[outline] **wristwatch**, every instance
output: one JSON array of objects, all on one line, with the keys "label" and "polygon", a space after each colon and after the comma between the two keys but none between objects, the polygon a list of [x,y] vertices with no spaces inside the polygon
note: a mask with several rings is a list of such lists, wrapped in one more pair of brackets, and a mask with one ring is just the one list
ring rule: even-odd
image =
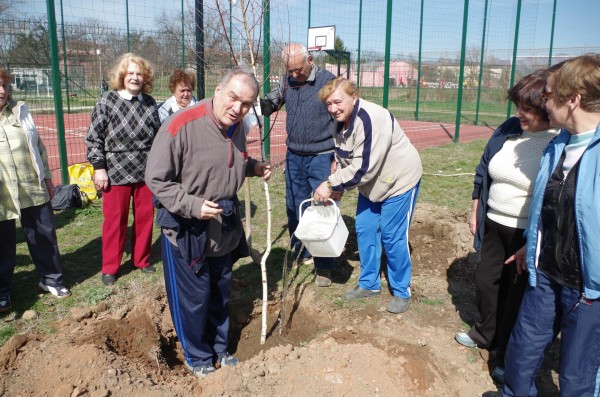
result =
[{"label": "wristwatch", "polygon": [[328,180],[326,181],[327,187],[330,190],[328,191],[333,191],[331,182]]}]

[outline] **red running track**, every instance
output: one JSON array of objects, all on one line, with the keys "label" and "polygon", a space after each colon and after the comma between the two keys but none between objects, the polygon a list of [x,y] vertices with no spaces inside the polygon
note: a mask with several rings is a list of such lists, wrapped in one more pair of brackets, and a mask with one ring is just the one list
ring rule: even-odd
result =
[{"label": "red running track", "polygon": [[[453,143],[455,130],[454,124],[399,120],[401,126],[413,144],[418,150]],[[90,121],[90,114],[83,113],[64,114],[65,126],[65,138],[69,164],[86,162],[86,147],[84,143],[84,138],[87,133]],[[56,124],[54,113],[33,116],[48,152],[50,168],[52,169],[55,183],[60,182],[60,165]],[[285,111],[271,116],[270,149],[271,163],[276,164],[283,162],[286,150],[285,139]],[[488,139],[493,131],[492,127],[483,126],[461,125],[459,137],[459,143],[464,143],[479,139]],[[248,136],[248,149],[250,156],[260,159],[261,153],[258,129],[253,129]]]}]

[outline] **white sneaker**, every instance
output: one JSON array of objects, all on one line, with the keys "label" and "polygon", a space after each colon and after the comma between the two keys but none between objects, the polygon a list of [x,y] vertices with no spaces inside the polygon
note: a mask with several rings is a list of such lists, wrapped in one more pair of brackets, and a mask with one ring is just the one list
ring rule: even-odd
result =
[{"label": "white sneaker", "polygon": [[41,280],[38,285],[39,289],[45,292],[49,292],[54,296],[58,298],[63,298],[67,297],[71,295],[71,291],[67,288],[61,285],[56,287],[51,286],[44,284]]}]

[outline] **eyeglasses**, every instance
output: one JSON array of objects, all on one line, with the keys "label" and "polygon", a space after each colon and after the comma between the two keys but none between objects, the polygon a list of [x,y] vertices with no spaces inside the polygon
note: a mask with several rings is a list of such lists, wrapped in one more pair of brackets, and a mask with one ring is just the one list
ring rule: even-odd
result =
[{"label": "eyeglasses", "polygon": [[554,94],[552,91],[545,91],[547,92],[543,92],[541,96],[542,102],[546,102],[550,99],[553,98]]},{"label": "eyeglasses", "polygon": [[287,71],[288,75],[292,76],[294,74],[300,74],[305,66],[304,63],[303,65],[297,68],[293,69]]}]

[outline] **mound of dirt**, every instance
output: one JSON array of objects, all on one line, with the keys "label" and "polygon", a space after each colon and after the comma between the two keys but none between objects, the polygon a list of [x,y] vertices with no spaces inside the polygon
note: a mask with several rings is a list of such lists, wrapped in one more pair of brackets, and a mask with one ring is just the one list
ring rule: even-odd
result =
[{"label": "mound of dirt", "polygon": [[[385,288],[380,296],[357,302],[346,302],[341,299],[343,292],[355,285],[359,270],[355,241],[351,240],[344,256],[338,260],[332,287],[319,289],[310,279],[289,293],[287,335],[279,335],[277,316],[280,309],[279,292],[273,296],[269,306],[269,333],[266,345],[260,345],[260,302],[240,302],[235,293],[231,303],[232,341],[233,352],[243,361],[236,368],[222,368],[200,381],[184,368],[182,352],[173,329],[163,288],[147,291],[136,300],[109,307],[105,304],[87,308],[73,308],[71,317],[56,324],[56,333],[48,335],[16,335],[0,349],[0,395],[13,397],[38,396],[64,397],[153,396],[313,396],[478,396],[484,391],[497,389],[489,377],[487,365],[475,350],[464,348],[453,341],[454,333],[475,317],[473,282],[475,262],[465,215],[456,215],[440,209],[419,206],[410,232],[413,261],[413,297],[409,311],[401,315],[387,314],[385,307],[390,297]],[[251,319],[236,309],[241,303],[254,306]],[[234,280],[234,287],[244,283]]]}]

